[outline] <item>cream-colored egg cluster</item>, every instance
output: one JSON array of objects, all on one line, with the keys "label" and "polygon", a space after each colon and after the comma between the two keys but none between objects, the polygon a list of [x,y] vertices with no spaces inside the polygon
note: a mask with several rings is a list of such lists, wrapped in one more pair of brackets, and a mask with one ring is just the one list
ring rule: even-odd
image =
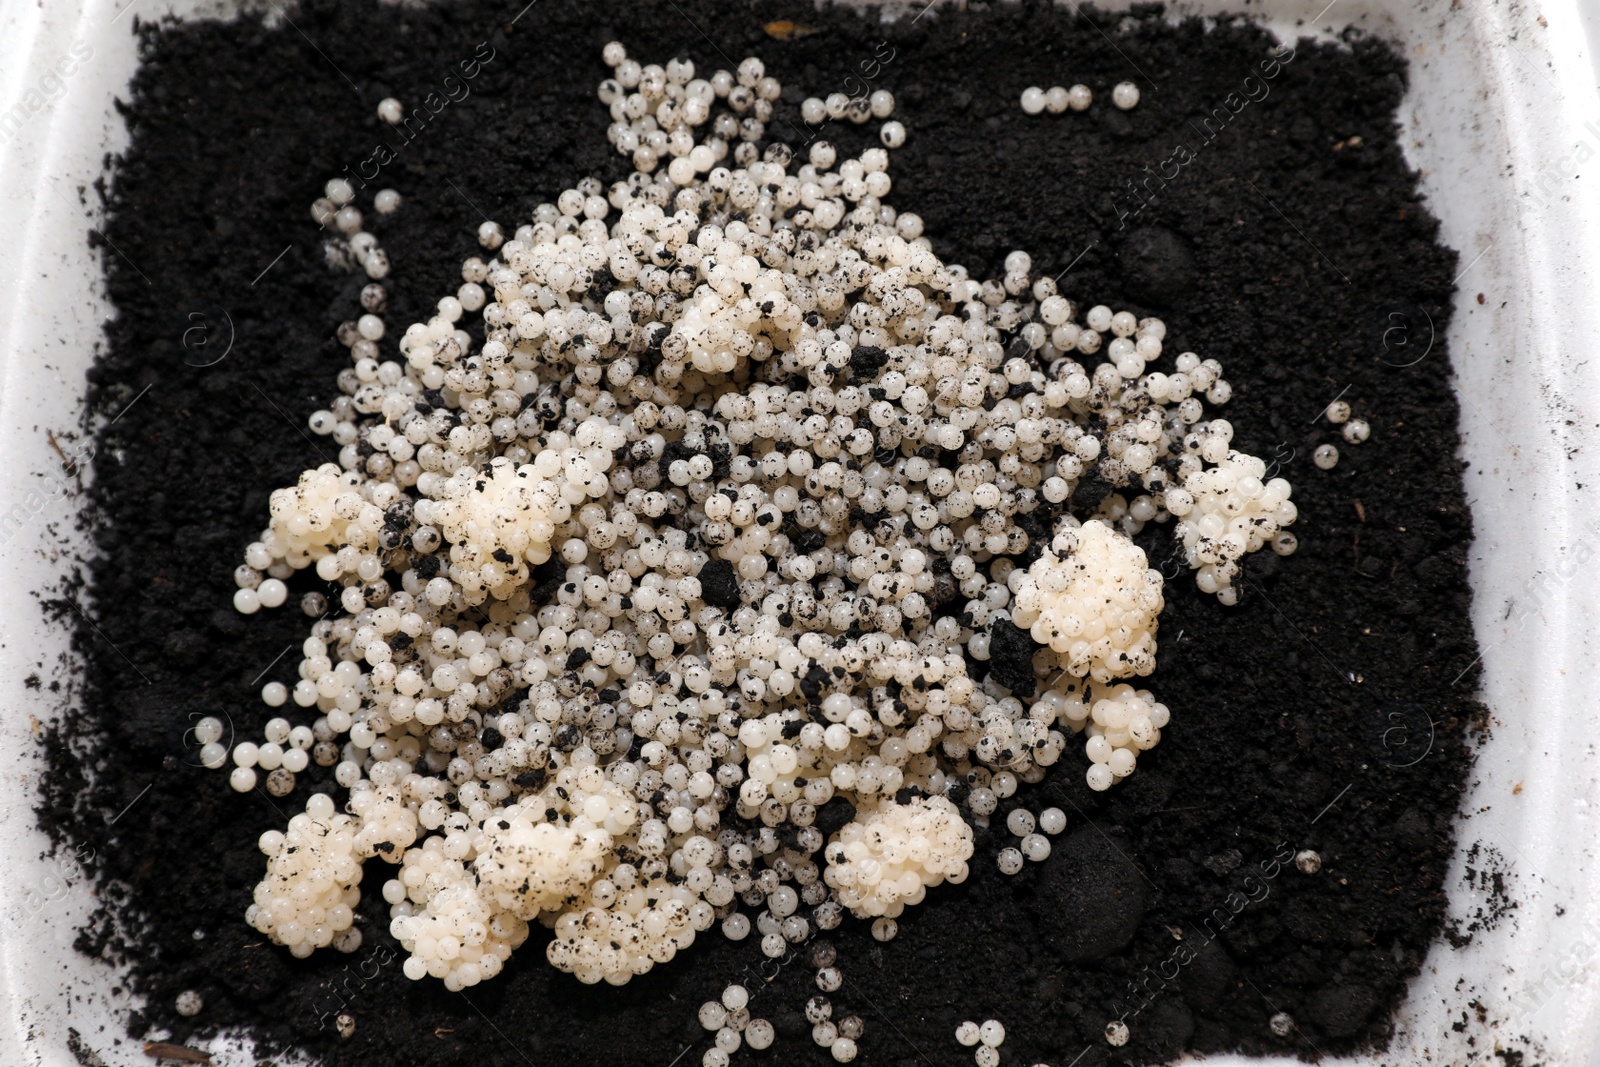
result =
[{"label": "cream-colored egg cluster", "polygon": [[346,814],[334,814],[332,800],[325,793],[311,796],[305,812],[292,818],[286,833],[270,831],[261,837],[259,847],[269,858],[267,875],[257,887],[249,922],[300,957],[319,947],[336,943],[343,951],[353,951],[360,943],[360,933],[352,928],[352,909],[358,900],[363,861],[379,855],[391,857],[402,855],[417,839],[418,821],[414,808],[406,803],[401,790],[363,779],[351,788]]},{"label": "cream-colored egg cluster", "polygon": [[671,962],[677,952],[692,945],[697,932],[708,930],[715,920],[714,908],[685,886],[655,885],[648,888],[636,885],[629,889],[615,888],[615,898],[606,906],[597,905],[561,913],[553,925],[554,938],[546,948],[548,962],[589,985],[604,981],[617,986],[647,972],[657,963]]},{"label": "cream-colored egg cluster", "polygon": [[785,296],[782,271],[761,268],[759,262],[734,245],[732,262],[723,267],[714,263],[707,273],[712,280],[711,290],[690,301],[664,344],[687,346],[689,364],[701,372],[731,372],[741,361],[769,356],[773,345],[760,336],[782,335],[798,327],[803,316],[799,307],[790,303]]},{"label": "cream-colored egg cluster", "polygon": [[417,840],[419,830],[417,812],[406,800],[401,789],[392,786],[380,786],[369,780],[355,782],[351,788],[347,809],[361,821],[353,841],[354,852],[362,860],[379,855],[390,857],[401,854]]},{"label": "cream-colored egg cluster", "polygon": [[[298,569],[318,562],[345,548],[361,553],[373,546],[384,512],[358,492],[361,480],[332,463],[304,472],[294,487],[275,490],[270,497],[271,524],[262,539],[274,561],[281,560]],[[336,578],[338,573],[329,573],[328,579]]]},{"label": "cream-colored egg cluster", "polygon": [[1102,792],[1133,773],[1139,753],[1155,747],[1170,719],[1170,712],[1166,705],[1157,702],[1150,691],[1125,684],[1107,685],[1069,681],[1044,693],[1034,705],[1034,712],[1045,717],[1053,715],[1064,726],[1086,735],[1085,751],[1091,762],[1086,777],[1091,788]]},{"label": "cream-colored egg cluster", "polygon": [[704,837],[690,837],[682,851],[685,877],[681,885],[644,884],[637,867],[622,861],[614,846],[616,835],[628,835],[640,859],[663,852],[665,827],[657,823],[631,835],[640,805],[594,766],[564,768],[542,793],[488,812],[476,834],[455,829],[406,854],[400,877],[384,889],[396,912],[390,929],[412,955],[406,973],[442,977],[451,988],[469,986],[491,976],[526,933],[526,922],[537,918],[556,932],[546,954],[553,965],[587,982],[609,981],[617,985],[669,959],[715,920],[711,899],[727,905],[734,895],[729,879],[713,877],[708,866],[720,850]]},{"label": "cream-colored egg cluster", "polygon": [[496,976],[513,951],[527,939],[528,924],[502,913],[496,914],[481,896],[476,885],[460,867],[443,859],[440,850],[424,850],[417,866],[435,866],[428,879],[440,883],[420,911],[405,907],[390,923],[390,932],[410,954],[404,964],[404,974],[415,980],[427,975],[442,979],[447,989],[457,991]]},{"label": "cream-colored egg cluster", "polygon": [[608,106],[613,122],[606,135],[619,154],[630,157],[637,172],[652,173],[664,157],[668,162],[668,175],[679,185],[691,184],[696,173],[708,171],[717,158],[710,148],[696,156],[692,130],[710,121],[719,102],[737,89],[741,111],[748,111],[759,101],[762,107],[751,116],[761,122],[771,114],[771,101],[777,98],[777,80],[766,77],[759,60],[747,59],[736,72],[719,71],[711,78],[696,78],[696,65],[689,59],[670,59],[665,66],[643,65],[629,57],[619,41],[607,45],[602,56],[614,73],[598,86],[598,99]]},{"label": "cream-colored egg cluster", "polygon": [[1145,553],[1128,537],[1101,520],[1092,519],[1075,528],[1061,530],[1048,548],[1029,568],[1016,593],[1013,622],[1058,654],[1061,668],[1074,676],[1087,676],[1102,684],[1121,677],[1149,675],[1155,667],[1157,621],[1163,606],[1161,572],[1148,567]]},{"label": "cream-colored egg cluster", "polygon": [[582,424],[573,440],[562,434],[551,435],[550,444],[531,461],[519,466],[503,456],[492,460],[483,471],[464,465],[438,487],[435,498],[417,502],[416,517],[422,523],[436,525],[450,546],[448,579],[470,603],[482,603],[487,596],[509,600],[528,579],[530,567],[550,559],[554,532],[571,518],[575,509],[610,490],[606,474],[612,463],[611,452],[626,442],[625,433],[596,419]]},{"label": "cream-colored egg cluster", "polygon": [[907,905],[916,905],[924,899],[927,889],[948,881],[960,884],[968,874],[967,861],[973,853],[972,829],[947,797],[914,797],[903,803],[887,798],[843,827],[825,849],[829,864],[824,876],[842,905],[858,917],[898,917]]},{"label": "cream-colored egg cluster", "polygon": [[[1258,550],[1297,518],[1297,507],[1290,499],[1292,488],[1288,481],[1279,477],[1264,481],[1266,465],[1262,459],[1229,448],[1214,467],[1191,471],[1184,479],[1181,489],[1168,490],[1165,499],[1167,509],[1180,520],[1175,529],[1176,536],[1182,540],[1189,565],[1197,569],[1196,583],[1202,591],[1216,594],[1225,605],[1238,602],[1235,584],[1244,555]],[[1229,426],[1222,441],[1232,437]]]},{"label": "cream-colored egg cluster", "polygon": [[325,794],[313,794],[304,812],[291,818],[286,831],[266,831],[258,845],[268,859],[268,873],[257,886],[245,919],[253,926],[301,958],[315,950],[337,942],[342,950],[351,951],[360,944],[360,932],[352,928],[353,910],[359,902],[363,871],[355,842],[362,828],[359,818],[334,812],[332,799]]},{"label": "cream-colored egg cluster", "polygon": [[609,823],[618,834],[633,826],[637,806],[613,785],[609,794],[592,795],[583,805],[585,813],[568,826],[545,821],[547,809],[539,797],[496,813],[485,820],[476,848],[474,869],[485,897],[500,909],[524,920],[536,919],[541,912],[557,910],[584,895],[606,867],[614,842],[613,831],[606,828]]}]

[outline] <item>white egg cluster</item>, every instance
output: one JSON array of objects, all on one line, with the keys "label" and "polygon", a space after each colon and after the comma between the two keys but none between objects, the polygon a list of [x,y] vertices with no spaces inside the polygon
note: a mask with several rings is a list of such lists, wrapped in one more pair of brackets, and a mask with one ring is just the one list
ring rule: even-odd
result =
[{"label": "white egg cluster", "polygon": [[1101,520],[1091,519],[1078,527],[1061,530],[1045,552],[1031,566],[1017,589],[1012,621],[1058,654],[1061,668],[1073,675],[1105,683],[1114,678],[1149,675],[1155,668],[1157,619],[1163,606],[1161,572],[1147,567],[1145,553],[1131,539]]},{"label": "white egg cluster", "polygon": [[1085,690],[1050,691],[1043,699],[1050,706],[1060,705],[1060,722],[1086,734],[1085,751],[1091,762],[1087,777],[1091,788],[1102,791],[1134,772],[1138,753],[1154,748],[1160,739],[1160,732],[1170,721],[1169,708],[1155,700],[1149,691],[1126,685],[1102,686],[1091,682]]},{"label": "white egg cluster", "polygon": [[351,785],[347,810],[362,820],[353,842],[355,854],[363,860],[382,854],[388,856],[401,853],[415,842],[418,836],[419,822],[417,810],[408,800],[403,789],[382,779],[394,777],[390,775],[368,780],[357,781]]},{"label": "white egg cluster", "polygon": [[[1211,434],[1201,446],[1210,450],[1218,466],[1188,472],[1180,488],[1167,491],[1166,500],[1167,511],[1180,519],[1174,533],[1182,540],[1189,565],[1198,569],[1196,583],[1203,592],[1215,593],[1225,605],[1238,602],[1233,580],[1239,575],[1241,558],[1279,537],[1273,548],[1294,550],[1293,536],[1279,533],[1297,518],[1297,507],[1290,499],[1291,485],[1280,477],[1263,482],[1266,466],[1264,460],[1225,447],[1231,436],[1231,427],[1219,428],[1214,421]],[[1222,448],[1211,447],[1218,441],[1225,442]]]},{"label": "white egg cluster", "polygon": [[1079,83],[1070,87],[1052,86],[1048,90],[1035,86],[1030,86],[1021,93],[1020,103],[1024,112],[1030,115],[1036,115],[1047,111],[1052,114],[1061,114],[1069,109],[1080,112],[1088,109],[1094,100],[1092,90],[1086,85]]},{"label": "white egg cluster", "polygon": [[306,811],[291,818],[286,831],[266,831],[258,845],[268,859],[268,873],[255,889],[254,902],[246,912],[246,921],[300,958],[309,955],[315,949],[338,943],[341,950],[352,951],[360,944],[360,932],[352,928],[353,910],[359,902],[363,871],[355,842],[363,821],[358,817],[335,813],[332,799],[324,794],[314,794],[307,803]]},{"label": "white egg cluster", "polygon": [[921,903],[927,889],[945,882],[962,883],[968,874],[967,862],[973,851],[971,827],[963,820],[956,806],[944,797],[912,798],[903,803],[887,799],[849,824],[826,849],[827,867],[824,877],[842,905],[859,917],[899,917],[905,906]]},{"label": "white egg cluster", "polygon": [[[1046,808],[1036,817],[1028,809],[1018,806],[1008,813],[1005,824],[1008,831],[1020,839],[1018,846],[1009,846],[1001,849],[997,857],[997,865],[1003,874],[1014,875],[1020,872],[1027,862],[1044,862],[1053,851],[1048,837],[1064,832],[1067,822],[1065,814],[1060,808]],[[1050,714],[1056,713],[1052,707]]]},{"label": "white egg cluster", "polygon": [[[347,547],[358,553],[372,547],[383,520],[383,509],[358,490],[363,480],[331,463],[303,473],[296,486],[273,491],[270,498],[271,525],[260,539],[273,561],[282,560],[295,570],[334,556],[340,549]],[[337,578],[337,571],[319,566],[319,573],[328,569],[327,580]]]},{"label": "white egg cluster", "polygon": [[437,496],[416,502],[416,522],[435,527],[449,546],[449,572],[437,576],[437,596],[446,597],[458,588],[468,604],[482,604],[490,595],[499,600],[509,600],[528,581],[530,565],[540,565],[550,558],[552,536],[577,508],[609,491],[606,471],[611,467],[611,451],[625,440],[623,432],[594,418],[582,424],[572,439],[557,434],[532,462],[517,466],[503,457],[496,458],[481,472],[462,466],[436,490]]},{"label": "white egg cluster", "polygon": [[547,949],[547,958],[556,968],[573,973],[580,981],[592,984],[602,980],[619,985],[659,964],[671,961],[679,950],[691,946],[697,933],[709,929],[715,919],[714,908],[688,887],[656,883],[619,890],[615,901],[605,908],[596,904],[582,910],[564,911],[554,925],[554,936]]},{"label": "white egg cluster", "polygon": [[979,1067],[997,1067],[1000,1061],[999,1048],[1004,1043],[1006,1035],[1005,1027],[999,1020],[989,1019],[980,1025],[971,1021],[962,1022],[957,1028],[955,1036],[958,1042],[964,1046],[974,1049],[974,1058]]},{"label": "white egg cluster", "polygon": [[423,849],[414,869],[428,871],[423,884],[432,889],[422,910],[407,910],[391,920],[391,932],[410,954],[404,963],[404,973],[414,980],[427,975],[441,979],[451,992],[470,987],[497,974],[514,949],[522,944],[528,933],[527,924],[506,914],[494,912],[463,872],[443,856],[443,849]]},{"label": "white egg cluster", "polygon": [[[1028,115],[1037,115],[1045,112],[1060,114],[1069,110],[1081,112],[1087,110],[1093,102],[1093,93],[1089,87],[1080,83],[1069,88],[1053,86],[1047,90],[1034,86],[1025,89],[1020,98],[1021,109]],[[1112,100],[1115,107],[1122,111],[1130,110],[1138,104],[1141,93],[1136,83],[1124,81],[1113,87]]]},{"label": "white egg cluster", "polygon": [[[543,821],[543,811],[528,816],[515,804],[485,823],[474,866],[482,892],[500,909],[524,920],[536,919],[540,912],[555,910],[584,893],[604,869],[604,856],[612,846],[613,836],[599,827],[584,831]],[[634,814],[631,803],[619,804],[630,823]]]},{"label": "white egg cluster", "polygon": [[[1196,479],[1248,460],[1228,447],[1232,427],[1203,413],[1229,398],[1220,363],[1183,352],[1161,373],[1165,324],[1102,305],[1080,309],[1018,251],[986,282],[935,255],[917,216],[891,208],[888,152],[762,144],[779,88],[754,58],[702,80],[688,60],[639,65],[616,44],[606,47],[612,141],[637,170],[611,187],[588,177],[510,231],[486,222],[457,289],[425,320],[391,332],[382,284],[362,289],[362,315],[337,331],[353,362],[338,374],[339,396],[309,424],[339,446],[339,459],[273,496],[272,520],[235,574],[241,612],[282,604],[294,572],[311,567],[334,590],[302,598],[312,622],[293,686],[269,682],[263,700],[307,721],[271,720],[266,743],[235,745],[232,785],[288,796],[313,762],[351,794],[347,816],[318,795],[289,833],[322,835],[316,863],[275,839],[252,921],[300,954],[319,943],[351,947],[330,924],[368,856],[399,865],[382,890],[410,978],[433,975],[455,990],[492,977],[537,921],[553,930],[548,961],[584,981],[621,983],[672,957],[713,925],[777,958],[854,911],[887,941],[904,906],[966,873],[975,822],[1060,759],[1073,732],[1089,734],[1088,783],[1106,788],[1158,737],[1167,709],[1114,681],[1151,668],[1162,586],[1129,536],[1185,507],[1202,588],[1293,517],[1285,489]],[[312,210],[373,278],[388,264],[339,178]],[[894,99],[877,92],[863,102],[808,101],[802,110],[886,120]],[[1041,700],[1031,631],[1069,671]],[[223,763],[219,725],[206,727],[207,765]],[[1218,507],[1250,529],[1211,531]],[[1043,860],[1049,842],[1029,831],[1027,854]],[[903,142],[903,126],[884,123],[883,143]]]},{"label": "white egg cluster", "polygon": [[768,1020],[751,1017],[749,992],[743,985],[734,984],[726,987],[718,1000],[703,1002],[697,1013],[699,1023],[706,1030],[714,1033],[714,1045],[704,1055],[702,1062],[706,1067],[727,1067],[731,1054],[745,1044],[758,1051],[770,1047],[776,1037],[775,1028]]}]

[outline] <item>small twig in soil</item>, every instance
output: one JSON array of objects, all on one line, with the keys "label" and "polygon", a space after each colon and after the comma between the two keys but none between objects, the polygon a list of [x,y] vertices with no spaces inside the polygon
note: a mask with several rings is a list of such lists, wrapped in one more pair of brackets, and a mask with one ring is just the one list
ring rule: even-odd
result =
[{"label": "small twig in soil", "polygon": [[144,1045],[144,1052],[153,1058],[208,1065],[212,1063],[212,1053],[186,1046],[163,1042],[151,1042]]}]

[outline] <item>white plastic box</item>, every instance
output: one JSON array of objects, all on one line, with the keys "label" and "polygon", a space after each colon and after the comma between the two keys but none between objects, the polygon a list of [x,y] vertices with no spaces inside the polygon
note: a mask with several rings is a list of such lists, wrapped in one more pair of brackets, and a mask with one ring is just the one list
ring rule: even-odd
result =
[{"label": "white plastic box", "polygon": [[[1594,877],[1600,771],[1593,728],[1600,703],[1597,553],[1600,549],[1600,276],[1600,61],[1591,43],[1600,32],[1600,0],[1552,0],[1542,5],[1498,0],[1211,2],[1174,4],[1174,14],[1242,11],[1288,37],[1354,25],[1395,42],[1411,60],[1411,89],[1401,109],[1406,149],[1463,272],[1447,343],[1462,416],[1466,485],[1477,536],[1471,555],[1474,625],[1485,665],[1482,697],[1493,712],[1493,737],[1481,750],[1461,820],[1457,866],[1448,884],[1453,915],[1466,919],[1483,903],[1463,881],[1461,855],[1478,843],[1504,857],[1516,910],[1459,951],[1439,943],[1409,993],[1391,1049],[1358,1063],[1480,1064],[1504,1047],[1554,1067],[1600,1062],[1600,885]],[[50,586],[72,562],[73,512],[47,432],[75,427],[87,369],[110,311],[86,233],[98,220],[94,183],[105,155],[127,143],[111,99],[125,90],[136,63],[130,16],[214,17],[192,0],[0,0],[0,428],[6,451],[0,474],[0,688],[0,983],[6,1002],[0,1029],[0,1063],[64,1066],[80,1062],[70,1047],[69,1029],[110,1065],[151,1062],[122,1032],[128,1003],[112,995],[114,972],[74,954],[70,941],[93,902],[69,855],[45,862],[32,810],[39,766],[35,722],[50,705],[23,682],[36,671],[47,677],[67,647],[64,633],[43,625],[34,591]],[[218,1045],[221,1065],[253,1063],[243,1051]]]}]

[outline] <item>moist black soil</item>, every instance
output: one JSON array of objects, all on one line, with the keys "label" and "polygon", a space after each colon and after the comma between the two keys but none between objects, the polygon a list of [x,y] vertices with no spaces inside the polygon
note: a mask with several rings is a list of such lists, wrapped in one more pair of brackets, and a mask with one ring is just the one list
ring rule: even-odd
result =
[{"label": "moist black soil", "polygon": [[[1004,834],[980,830],[969,882],[936,890],[884,945],[853,920],[834,935],[845,980],[834,1011],[866,1018],[859,1063],[971,1063],[952,1035],[960,1020],[1002,1019],[1005,1063],[1153,1063],[1189,1050],[1324,1055],[1385,1043],[1395,1008],[1445,920],[1444,880],[1476,723],[1465,560],[1471,529],[1457,461],[1457,411],[1443,339],[1455,270],[1395,140],[1406,63],[1383,43],[1351,35],[1339,47],[1296,43],[1265,73],[1276,42],[1244,21],[1168,23],[1154,6],[1128,16],[1034,6],[932,12],[893,24],[800,4],[702,2],[457,4],[438,10],[316,0],[281,22],[139,26],[145,60],[123,109],[133,138],[109,179],[106,266],[117,313],[88,387],[98,437],[87,514],[98,550],[74,587],[95,621],[79,628],[87,685],[52,741],[42,820],[63,843],[87,844],[106,908],[80,947],[124,962],[149,1007],[131,1030],[181,1041],[233,1025],[340,1065],[697,1063],[708,1044],[695,1008],[737,977],[781,1033],[775,1049],[736,1060],[825,1063],[799,1011],[815,988],[808,949],[781,964],[715,935],[626,988],[586,987],[548,967],[535,940],[492,982],[461,995],[403,977],[374,868],[364,882],[361,952],[295,961],[243,922],[262,863],[255,837],[301,808],[319,773],[275,803],[198,767],[189,730],[199,715],[226,715],[241,738],[257,736],[269,712],[254,695],[267,679],[291,680],[308,621],[291,608],[244,618],[230,608],[231,572],[267,517],[267,494],[332,453],[302,429],[349,358],[332,337],[366,279],[330,270],[308,209],[324,182],[389,144],[396,156],[362,196],[392,185],[406,197],[399,214],[371,222],[392,256],[391,332],[454,289],[484,213],[512,226],[586,173],[614,179],[626,168],[604,140],[600,46],[615,37],[646,60],[688,54],[706,71],[756,53],[786,85],[781,115],[803,139],[802,96],[890,88],[911,139],[893,158],[894,204],[921,213],[938,252],[985,275],[1021,247],[1074,298],[1162,314],[1170,351],[1220,357],[1234,386],[1236,441],[1294,481],[1300,551],[1252,556],[1240,605],[1225,609],[1170,565],[1156,690],[1175,715],[1162,743],[1118,789],[1091,794],[1077,747],[1021,804],[1064,807],[1071,821],[1050,859],[1008,879],[993,864]],[[416,103],[475,58],[471,89],[406,142],[374,117],[380,97]],[[1097,94],[1089,112],[1027,117],[1017,105],[1022,88],[1081,82]],[[1317,413],[1340,396],[1373,425],[1372,441],[1348,447]],[[1110,87],[1129,79],[1144,91],[1134,111],[1109,107]],[[843,123],[819,134],[852,149],[876,131]],[[205,997],[198,1017],[178,1017],[173,998],[191,988]],[[1129,1044],[1111,1049],[1102,1030],[1117,1015],[1130,1024]],[[1312,449],[1338,442],[1339,466],[1317,470]],[[1154,560],[1168,560],[1167,533],[1142,537]],[[1321,871],[1301,874],[1290,857],[1318,852]],[[1295,1023],[1283,1037],[1268,1026],[1278,1011]]]}]

